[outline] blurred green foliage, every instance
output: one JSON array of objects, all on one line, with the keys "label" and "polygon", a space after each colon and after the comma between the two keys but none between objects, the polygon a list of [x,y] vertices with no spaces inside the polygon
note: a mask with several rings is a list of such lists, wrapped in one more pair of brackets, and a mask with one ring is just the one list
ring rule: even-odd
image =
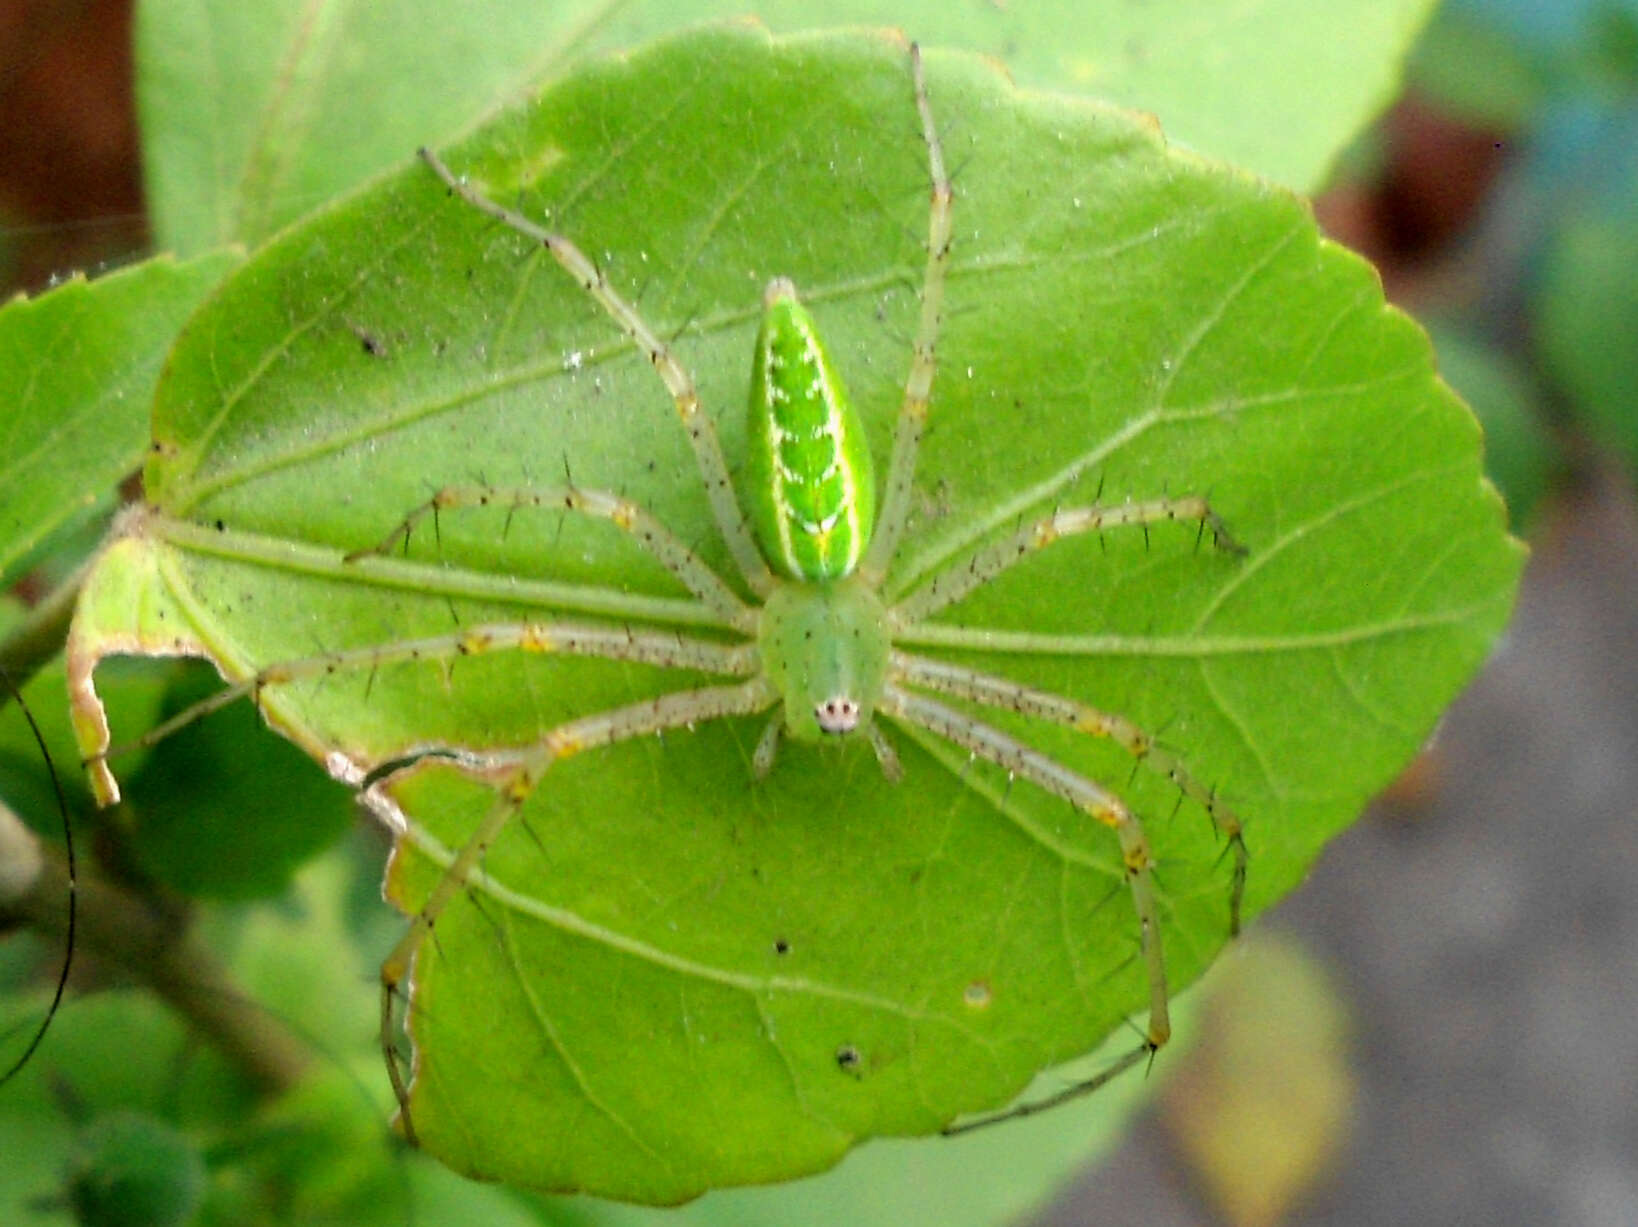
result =
[{"label": "blurred green foliage", "polygon": [[1638,471],[1638,277],[1638,37],[1638,0],[1450,0],[1439,13],[1411,60],[1411,84],[1444,114],[1493,133],[1509,154],[1466,241],[1478,250],[1478,293],[1448,323],[1461,337],[1459,351],[1441,349],[1448,378],[1471,399],[1491,433],[1493,473],[1509,495],[1516,522],[1527,517],[1564,463],[1544,422],[1563,434],[1612,450]]}]

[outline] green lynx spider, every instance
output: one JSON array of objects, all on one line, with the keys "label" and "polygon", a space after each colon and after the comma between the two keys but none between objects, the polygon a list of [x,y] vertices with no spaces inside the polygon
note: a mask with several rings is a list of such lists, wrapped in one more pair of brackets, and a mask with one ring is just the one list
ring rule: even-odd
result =
[{"label": "green lynx spider", "polygon": [[[590,258],[566,238],[489,199],[427,149],[420,155],[456,198],[539,244],[647,357],[671,398],[689,439],[717,527],[753,600],[747,601],[660,521],[626,498],[590,489],[450,486],[409,512],[378,544],[350,555],[355,559],[396,549],[428,517],[479,506],[566,511],[616,524],[668,570],[700,603],[703,620],[740,637],[728,643],[643,627],[547,620],[476,626],[453,634],[354,649],[271,666],[208,701],[208,708],[271,685],[399,660],[443,659],[494,651],[555,652],[706,672],[729,680],[571,719],[530,747],[478,755],[501,779],[497,802],[456,856],[382,966],[381,1039],[406,1135],[414,1141],[407,1079],[395,1052],[394,1002],[442,912],[481,865],[488,850],[559,760],[616,742],[721,718],[768,714],[752,763],[758,775],[772,771],[780,741],[867,740],[886,776],[898,780],[901,763],[880,722],[919,727],[1080,809],[1112,830],[1122,853],[1148,988],[1148,1018],[1138,1047],[1098,1075],[1047,1097],[946,1128],[952,1133],[1031,1113],[1086,1093],[1155,1053],[1169,1039],[1168,993],[1150,846],[1141,821],[1117,795],[1030,746],[928,693],[1052,723],[1112,741],[1205,810],[1233,860],[1228,929],[1238,932],[1247,858],[1239,819],[1173,755],[1133,722],[1070,698],[899,649],[898,638],[1059,538],[1170,521],[1193,522],[1223,551],[1243,552],[1203,496],[1187,496],[1059,508],[949,565],[891,605],[882,596],[911,505],[919,447],[930,411],[944,283],[952,245],[953,193],[916,49],[910,48],[911,74],[932,183],[919,319],[878,509],[868,444],[815,329],[788,279],[770,282],[753,367],[749,448],[739,500],[711,416],[702,408],[692,375]],[[154,740],[197,708],[142,739]]]}]

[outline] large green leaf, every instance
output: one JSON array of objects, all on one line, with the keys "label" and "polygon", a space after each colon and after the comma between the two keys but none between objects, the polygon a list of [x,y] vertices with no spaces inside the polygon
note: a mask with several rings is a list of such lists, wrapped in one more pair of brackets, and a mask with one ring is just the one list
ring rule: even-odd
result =
[{"label": "large green leaf", "polygon": [[[1019,1221],[1040,1208],[1101,1153],[1119,1140],[1118,1127],[1156,1084],[1167,1084],[1168,1067],[1149,1080],[1135,1078],[1110,1084],[1102,1092],[1025,1121],[939,1141],[885,1139],[857,1149],[824,1175],[784,1185],[717,1190],[686,1206],[658,1208],[595,1203],[597,1227],[657,1227],[664,1222],[689,1227],[825,1227],[839,1223],[878,1227],[927,1222],[952,1227],[987,1227]],[[1132,1036],[1122,1032],[1072,1069],[1055,1071],[1039,1080],[1040,1094],[1062,1089],[1070,1076],[1092,1074],[1129,1050]]]},{"label": "large green leaf", "polygon": [[[937,54],[928,63],[931,100],[959,178],[938,377],[911,522],[888,586],[899,592],[1041,511],[1108,498],[1208,491],[1250,554],[1201,550],[1181,527],[1060,541],[940,616],[927,638],[992,627],[995,650],[943,654],[1128,714],[1164,736],[1247,822],[1249,915],[1275,901],[1412,752],[1486,652],[1509,610],[1521,557],[1481,471],[1476,423],[1434,375],[1425,336],[1385,304],[1369,266],[1319,237],[1303,203],[1240,172],[1169,150],[1143,118],[1065,98],[1020,93],[982,60]],[[413,1120],[423,1142],[458,1168],[522,1183],[655,1202],[822,1169],[864,1137],[918,1134],[1012,1097],[1038,1070],[1086,1050],[1148,1002],[1118,847],[1106,828],[920,732],[892,726],[905,780],[888,784],[867,750],[788,746],[764,781],[749,769],[762,721],[731,719],[576,757],[558,765],[441,917],[415,971]],[[203,309],[172,356],[156,413],[148,514],[132,518],[88,585],[70,656],[81,686],[99,653],[138,649],[208,653],[234,678],[271,662],[545,612],[689,628],[697,619],[674,580],[612,525],[533,511],[452,513],[398,556],[346,562],[445,482],[574,483],[626,493],[730,574],[676,410],[645,358],[544,252],[453,199],[415,163],[272,242]],[[737,456],[761,284],[778,274],[802,287],[884,458],[917,316],[929,185],[903,44],[866,35],[777,42],[740,27],[695,33],[572,75],[446,153],[453,166],[572,235],[692,370],[731,456]],[[562,657],[498,655],[362,669],[260,692],[272,721],[349,779],[416,752],[522,745],[564,719],[695,682],[672,671]],[[1147,822],[1159,862],[1167,968],[1174,990],[1194,979],[1227,938],[1231,866],[1202,811],[1106,744],[996,716],[1064,764],[1118,787]],[[488,783],[435,754],[374,783],[376,807],[405,816],[388,893],[414,909],[495,800]],[[82,688],[78,720],[94,747],[96,707]]]},{"label": "large green leaf", "polygon": [[468,122],[480,109],[514,97],[520,83],[595,49],[614,48],[704,19],[753,13],[779,31],[838,25],[891,26],[925,42],[963,47],[1002,58],[1026,83],[1082,91],[1155,112],[1175,138],[1301,188],[1317,187],[1340,149],[1395,92],[1401,60],[1433,0],[1270,0],[1230,6],[1215,0],[1175,0],[1137,5],[916,0],[649,0],[612,4],[604,0],[506,0],[459,6],[440,0],[345,0],[316,6],[306,0],[145,0],[138,11],[138,89],[151,208],[163,244],[185,252],[233,240],[258,242],[282,224]]}]

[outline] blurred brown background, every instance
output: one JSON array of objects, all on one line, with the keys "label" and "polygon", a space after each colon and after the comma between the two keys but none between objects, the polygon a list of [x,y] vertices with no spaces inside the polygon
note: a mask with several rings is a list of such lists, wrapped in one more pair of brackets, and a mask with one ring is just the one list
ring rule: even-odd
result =
[{"label": "blurred brown background", "polygon": [[54,275],[75,269],[95,269],[101,262],[141,252],[146,244],[132,96],[129,0],[0,0],[0,288],[37,290]]}]

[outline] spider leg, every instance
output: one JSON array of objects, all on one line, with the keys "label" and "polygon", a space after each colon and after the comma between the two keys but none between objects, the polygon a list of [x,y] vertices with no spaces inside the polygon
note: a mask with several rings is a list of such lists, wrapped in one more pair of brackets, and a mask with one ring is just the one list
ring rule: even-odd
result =
[{"label": "spider leg", "polygon": [[[1140,929],[1141,951],[1148,987],[1149,1014],[1141,1045],[1116,1065],[1116,1072],[1139,1062],[1162,1047],[1170,1039],[1169,1001],[1152,869],[1154,859],[1140,821],[1117,796],[989,724],[889,682],[885,687],[878,710],[892,717],[923,728],[1067,801],[1114,831],[1119,841],[1126,877]],[[1039,1111],[1042,1105],[1031,1104],[1013,1108],[959,1127],[965,1129]],[[1088,1093],[1097,1087],[1078,1085],[1062,1097]],[[1107,1070],[1094,1081],[1100,1086],[1115,1074]]]},{"label": "spider leg", "polygon": [[743,677],[752,676],[759,666],[753,644],[731,645],[686,636],[676,632],[548,620],[531,620],[476,626],[448,634],[359,647],[270,665],[190,706],[140,736],[85,760],[92,764],[154,744],[178,730],[246,694],[260,695],[268,687],[355,670],[368,670],[371,677],[382,664],[421,661],[451,660],[505,650],[590,656]]},{"label": "spider leg", "polygon": [[889,611],[902,627],[915,624],[953,604],[1029,556],[1044,549],[1059,539],[1120,526],[1138,526],[1147,531],[1149,524],[1172,521],[1200,523],[1203,531],[1210,531],[1218,548],[1237,555],[1245,552],[1204,497],[1190,496],[1060,509],[1042,517],[945,568],[898,601]]},{"label": "spider leg", "polygon": [[926,262],[921,298],[921,310],[893,441],[881,511],[860,570],[864,580],[873,586],[879,586],[895,551],[909,513],[919,447],[926,425],[933,382],[936,372],[936,350],[952,236],[953,191],[928,98],[919,47],[911,45],[911,69],[916,104],[927,149],[930,184],[930,199]]},{"label": "spider leg", "polygon": [[572,487],[508,488],[485,485],[445,486],[425,502],[412,509],[377,545],[345,555],[347,563],[369,555],[385,555],[401,543],[406,545],[417,523],[430,516],[436,524],[442,511],[504,505],[508,510],[508,521],[518,509],[561,509],[610,522],[631,536],[694,596],[736,630],[754,630],[755,614],[703,560],[658,519],[632,501],[606,492]]},{"label": "spider leg", "polygon": [[776,759],[783,731],[783,708],[775,710],[765,726],[753,753],[753,773],[758,780],[763,779],[771,772]]},{"label": "spider leg", "polygon": [[1123,1055],[1110,1065],[1091,1077],[1075,1083],[1040,1099],[1016,1105],[1003,1111],[948,1125],[941,1130],[943,1136],[956,1136],[1010,1120],[1027,1117],[1056,1107],[1073,1100],[1095,1093],[1134,1066],[1152,1058],[1157,1049],[1145,1043]]},{"label": "spider leg", "polygon": [[890,783],[898,784],[903,779],[903,767],[896,750],[876,723],[872,722],[867,731],[867,735],[883,774]]},{"label": "spider leg", "polygon": [[773,582],[736,500],[729,469],[711,416],[703,410],[694,380],[669,347],[614,288],[604,272],[569,239],[492,200],[446,166],[434,153],[424,147],[418,153],[453,195],[542,246],[573,279],[602,306],[605,311],[646,356],[670,394],[694,452],[717,524],[747,584],[758,594],[770,592]]},{"label": "spider leg", "polygon": [[1241,820],[1215,793],[1192,775],[1179,757],[1158,744],[1154,737],[1129,719],[1054,693],[1029,687],[972,669],[895,651],[890,660],[890,676],[896,681],[973,702],[1056,723],[1099,738],[1109,739],[1132,755],[1135,761],[1169,780],[1182,795],[1202,807],[1218,833],[1224,838],[1234,865],[1230,901],[1230,935],[1238,935],[1241,922],[1241,907],[1247,872],[1247,856]]},{"label": "spider leg", "polygon": [[574,755],[640,736],[732,716],[750,715],[765,711],[777,701],[777,691],[762,677],[742,683],[677,691],[565,722],[546,733],[538,744],[509,754],[486,756],[491,763],[510,765],[503,778],[496,803],[451,862],[381,967],[380,1044],[397,1100],[404,1134],[413,1145],[416,1137],[409,1106],[409,1084],[395,1057],[394,1000],[410,975],[418,954],[449,902],[475,877],[487,852],[556,763]]}]

